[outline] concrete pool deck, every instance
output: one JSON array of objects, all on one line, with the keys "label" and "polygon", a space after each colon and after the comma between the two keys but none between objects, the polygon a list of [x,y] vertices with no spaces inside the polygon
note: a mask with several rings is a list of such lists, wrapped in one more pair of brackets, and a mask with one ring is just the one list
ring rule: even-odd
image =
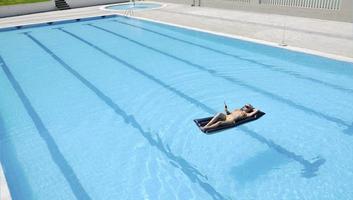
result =
[{"label": "concrete pool deck", "polygon": [[[192,7],[188,5],[165,3],[165,6],[159,9],[136,11],[131,14],[135,17],[158,21],[191,28],[199,29],[247,40],[278,46],[282,43],[288,45],[285,48],[323,56],[353,62],[353,23],[298,17],[239,11],[200,7]],[[62,11],[55,11],[0,19],[0,28],[20,25],[80,18],[113,14],[124,14],[124,11],[109,11],[101,9],[103,6],[94,6],[92,7],[80,8]]]}]

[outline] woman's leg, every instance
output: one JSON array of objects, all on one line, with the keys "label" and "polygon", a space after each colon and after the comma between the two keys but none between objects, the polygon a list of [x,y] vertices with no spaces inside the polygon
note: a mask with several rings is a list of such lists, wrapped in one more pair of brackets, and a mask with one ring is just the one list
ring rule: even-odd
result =
[{"label": "woman's leg", "polygon": [[224,125],[229,125],[234,123],[231,121],[219,121],[211,125],[206,127],[206,126],[202,128],[206,131],[210,129],[218,127]]},{"label": "woman's leg", "polygon": [[217,123],[217,122],[222,120],[223,122],[226,118],[226,117],[223,113],[219,113],[213,117],[204,127],[205,128],[206,128],[216,123]]}]

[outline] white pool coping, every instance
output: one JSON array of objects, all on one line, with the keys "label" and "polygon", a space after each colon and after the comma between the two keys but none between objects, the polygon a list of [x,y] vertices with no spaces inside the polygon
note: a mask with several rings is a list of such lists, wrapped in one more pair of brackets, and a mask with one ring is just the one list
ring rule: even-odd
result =
[{"label": "white pool coping", "polygon": [[11,196],[10,193],[6,180],[2,167],[1,162],[0,164],[0,200],[11,200]]},{"label": "white pool coping", "polygon": [[230,38],[247,41],[270,46],[293,51],[298,52],[324,57],[341,61],[349,62],[353,62],[353,58],[338,55],[326,53],[314,50],[304,48],[296,47],[285,45],[284,46],[280,44],[267,41],[263,40],[255,39],[247,37],[230,34],[202,29],[189,26],[182,25],[156,20],[143,17],[131,16],[126,16],[123,14],[119,13],[115,13],[116,15],[133,18],[135,19],[144,20],[152,22],[159,23],[163,24],[177,27],[187,29],[203,32]]},{"label": "white pool coping", "polygon": [[[152,8],[136,9],[137,10],[131,9],[127,9],[132,11],[134,12],[138,12],[142,11],[151,10],[161,9],[165,7],[166,7],[167,4],[162,3],[158,2],[147,1],[143,1],[142,3],[145,4],[149,4],[147,3],[153,4],[157,4],[161,6],[159,7]],[[117,11],[125,11],[123,10],[119,10],[109,9],[109,7],[121,5],[124,5],[131,4],[131,2],[127,2],[125,3],[120,3],[105,5],[100,7],[100,9],[106,11],[110,12],[114,12],[115,13]],[[141,3],[142,2],[141,1],[135,3],[137,4]]]},{"label": "white pool coping", "polygon": [[[229,29],[220,31],[208,30],[207,25],[201,28],[196,26],[197,24],[190,23],[187,25],[177,22],[184,16],[180,13],[171,17],[172,13],[161,13],[161,11],[179,10],[186,10],[185,17],[187,21],[187,14],[195,14],[200,8],[194,8],[197,10],[187,10],[190,9],[187,5],[165,3],[154,1],[144,1],[144,3],[152,3],[161,4],[161,7],[144,10],[134,10],[136,15],[145,15],[143,16],[127,16],[132,18],[154,22],[194,30],[236,39],[247,41],[289,50],[324,57],[341,61],[353,62],[353,57],[348,57],[343,54],[340,54],[340,48],[337,55],[337,48],[338,47],[332,47],[336,49],[334,54],[328,52],[323,49],[316,50],[308,48],[291,46],[292,45],[282,46],[275,42],[267,41],[267,40],[250,37],[252,33],[249,33],[249,36],[229,33]],[[57,11],[45,13],[41,13],[23,16],[0,19],[0,28],[3,28],[20,25],[31,25],[41,23],[58,21],[72,19],[83,18],[114,14],[116,15],[125,16],[124,11],[118,10],[106,10],[105,7],[120,4],[110,4],[90,7],[74,9],[63,11]],[[216,13],[221,16],[223,12],[227,14],[230,12],[235,13],[233,17],[238,15],[239,13],[244,14],[244,11],[233,11],[209,8],[201,8],[203,12],[205,12]],[[307,22],[306,26],[310,26],[314,19],[299,18]],[[339,38],[330,41],[337,41],[337,43],[342,42]],[[329,23],[338,24],[342,22],[334,22],[330,21]],[[248,15],[252,16],[256,14],[248,12]],[[348,52],[353,52],[353,47],[348,50]],[[269,21],[270,25],[278,23]],[[352,44],[353,39],[347,41]],[[277,19],[284,16],[275,16]],[[119,3],[123,5],[128,3]],[[269,17],[274,15],[268,14]],[[209,14],[210,17],[213,14]]]}]

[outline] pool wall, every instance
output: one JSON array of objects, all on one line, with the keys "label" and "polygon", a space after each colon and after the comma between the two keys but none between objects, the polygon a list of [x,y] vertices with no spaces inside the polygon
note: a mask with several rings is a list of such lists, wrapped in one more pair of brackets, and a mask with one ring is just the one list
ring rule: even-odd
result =
[{"label": "pool wall", "polygon": [[31,24],[21,25],[9,27],[4,28],[0,28],[0,32],[16,30],[28,28],[31,28],[45,26],[49,26],[61,24],[78,22],[79,21],[88,21],[103,18],[110,18],[115,17],[117,16],[113,14],[111,15],[107,15],[91,17],[81,18],[65,20],[54,21],[50,22],[42,23]]},{"label": "pool wall", "polygon": [[[306,48],[290,46],[279,46],[278,43],[269,42],[264,40],[255,39],[247,37],[215,31],[211,31],[203,28],[196,28],[192,26],[176,24],[177,23],[170,23],[163,21],[159,20],[155,20],[143,17],[133,16],[129,17],[137,19],[171,26],[199,32],[204,33],[209,33],[215,35],[236,39],[258,44],[262,44],[268,46],[285,49],[292,51],[304,53],[328,58],[336,60],[348,62],[353,63],[353,58],[336,54],[326,53],[322,51],[313,50]],[[17,26],[1,27],[0,25],[0,32],[33,27],[54,25],[64,23],[71,23],[80,20],[84,21],[88,20],[92,20],[100,18],[120,16],[126,17],[125,15],[117,12],[113,14],[103,15],[99,16],[78,18],[71,19],[65,20],[52,21],[48,21],[40,23],[28,24],[28,23],[16,25]],[[101,6],[101,9],[107,7],[105,6]]]},{"label": "pool wall", "polygon": [[[233,38],[231,39],[241,40],[245,42],[249,42],[251,44],[259,45],[263,45],[269,47],[281,49],[284,49],[290,52],[297,52],[307,54],[313,56],[318,56],[340,61],[351,63],[353,63],[353,58],[336,54],[327,53],[320,51],[304,48],[292,46],[282,46],[277,43],[252,38],[248,37],[245,37],[233,34],[229,34],[217,31],[212,31],[205,29],[201,28],[197,28],[192,26],[176,24],[177,23],[171,23],[159,20],[149,19],[149,18],[133,16],[129,16],[129,18],[152,22],[153,23],[157,23],[157,24],[170,26],[172,28],[180,28],[191,31],[196,31],[197,33],[204,34],[210,34],[214,36],[219,36],[227,38]],[[117,13],[114,13],[118,16],[120,16],[127,17],[123,14]]]},{"label": "pool wall", "polygon": [[6,180],[2,167],[1,162],[0,165],[0,199],[3,200],[11,200],[11,198],[10,194]]},{"label": "pool wall", "polygon": [[[299,2],[295,0],[282,1],[278,0],[255,0],[257,1],[249,0],[234,1],[224,0],[195,0],[196,7],[198,6],[200,1],[200,6],[219,8],[231,9],[275,14],[282,14],[294,16],[314,18],[330,20],[336,21],[353,22],[353,0],[333,0],[329,2],[336,2],[329,5],[328,1],[318,0],[317,1],[303,0]],[[159,1],[167,2],[185,4],[192,4],[193,0],[161,0]]]}]

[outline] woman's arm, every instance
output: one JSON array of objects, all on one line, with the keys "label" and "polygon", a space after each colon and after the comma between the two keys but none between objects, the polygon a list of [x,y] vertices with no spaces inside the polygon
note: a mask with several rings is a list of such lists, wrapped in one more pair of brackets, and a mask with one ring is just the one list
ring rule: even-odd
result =
[{"label": "woman's arm", "polygon": [[259,110],[258,109],[254,109],[251,113],[247,113],[247,117],[251,117],[255,115]]},{"label": "woman's arm", "polygon": [[228,115],[232,113],[230,112],[229,111],[226,104],[225,103],[224,110],[227,116]]}]

